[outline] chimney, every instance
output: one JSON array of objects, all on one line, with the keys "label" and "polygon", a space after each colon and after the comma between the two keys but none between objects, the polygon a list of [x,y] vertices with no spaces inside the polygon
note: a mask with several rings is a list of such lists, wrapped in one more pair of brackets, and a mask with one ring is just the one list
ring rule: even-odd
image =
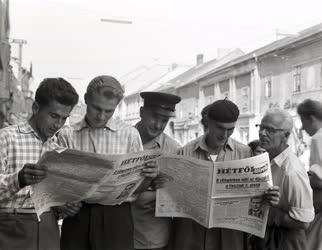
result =
[{"label": "chimney", "polygon": [[178,67],[178,64],[176,63],[172,63],[168,68],[168,72],[170,72],[174,70]]},{"label": "chimney", "polygon": [[203,54],[197,54],[196,59],[196,66],[203,64],[204,56]]}]

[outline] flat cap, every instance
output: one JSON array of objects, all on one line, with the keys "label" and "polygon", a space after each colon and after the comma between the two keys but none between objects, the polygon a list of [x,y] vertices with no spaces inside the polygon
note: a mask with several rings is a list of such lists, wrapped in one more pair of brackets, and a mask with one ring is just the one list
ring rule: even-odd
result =
[{"label": "flat cap", "polygon": [[239,116],[239,110],[236,104],[229,100],[225,99],[223,100],[218,100],[211,104],[208,110],[208,118],[215,121],[227,123],[236,122]]},{"label": "flat cap", "polygon": [[111,76],[107,75],[100,75],[102,76],[98,76],[91,80],[87,88],[87,92],[91,92],[102,88],[106,88],[110,90],[117,95],[119,95],[123,96],[124,92],[124,90],[121,85],[117,79]]},{"label": "flat cap", "polygon": [[149,107],[153,108],[153,111],[161,115],[167,116],[170,117],[174,117],[175,115],[175,105],[181,101],[181,99],[179,96],[171,94],[160,92],[141,92],[140,95],[144,100],[144,107]]}]

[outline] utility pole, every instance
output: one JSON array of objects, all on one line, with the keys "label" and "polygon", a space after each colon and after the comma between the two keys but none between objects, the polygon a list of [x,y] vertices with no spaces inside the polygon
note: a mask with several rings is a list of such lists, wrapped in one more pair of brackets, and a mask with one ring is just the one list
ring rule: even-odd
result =
[{"label": "utility pole", "polygon": [[22,39],[11,39],[11,43],[15,43],[19,45],[19,49],[18,64],[18,80],[20,81],[22,77],[22,53],[23,45],[27,44],[27,41]]}]

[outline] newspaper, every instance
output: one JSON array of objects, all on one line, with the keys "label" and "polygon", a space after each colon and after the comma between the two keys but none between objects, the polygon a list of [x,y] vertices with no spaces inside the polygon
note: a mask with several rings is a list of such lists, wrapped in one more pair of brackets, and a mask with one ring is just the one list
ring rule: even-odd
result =
[{"label": "newspaper", "polygon": [[183,156],[164,155],[159,161],[161,172],[166,181],[165,186],[157,191],[156,210],[156,216],[165,217],[181,217],[193,219],[204,227],[209,228],[217,227],[222,228],[228,228],[247,232],[263,238],[265,234],[268,215],[269,207],[262,203],[262,198],[263,192],[272,186],[272,179],[269,158],[267,153],[261,155],[241,160],[221,162],[214,162],[199,160],[194,158]]},{"label": "newspaper", "polygon": [[104,205],[113,205],[120,204],[125,201],[129,200],[137,188],[142,182],[144,178],[141,174],[143,168],[143,164],[148,161],[160,157],[160,152],[156,151],[144,151],[132,154],[112,155],[103,155],[75,150],[67,149],[61,152],[57,151],[46,152],[39,161],[38,164],[47,166],[48,170],[47,177],[41,182],[33,186],[31,195],[36,211],[39,216],[53,206],[58,206],[63,205],[68,202],[84,201],[88,203],[96,203]]}]

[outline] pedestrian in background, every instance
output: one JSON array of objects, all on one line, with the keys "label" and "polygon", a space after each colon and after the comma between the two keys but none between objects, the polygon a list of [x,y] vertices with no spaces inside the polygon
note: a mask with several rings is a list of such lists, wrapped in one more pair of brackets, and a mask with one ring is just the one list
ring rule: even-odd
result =
[{"label": "pedestrian in background", "polygon": [[311,186],[313,190],[313,196],[315,212],[315,219],[311,224],[307,231],[308,243],[307,250],[318,250],[322,249],[322,103],[320,102],[308,99],[298,105],[297,111],[301,119],[303,131],[304,129],[308,135],[312,137],[309,161],[309,168],[310,168],[308,172]]},{"label": "pedestrian in background", "polygon": [[250,142],[249,141],[248,145],[251,149],[253,153],[254,156],[259,155],[265,152],[266,152],[266,150],[262,148],[261,148],[260,144],[260,140],[254,140]]}]

